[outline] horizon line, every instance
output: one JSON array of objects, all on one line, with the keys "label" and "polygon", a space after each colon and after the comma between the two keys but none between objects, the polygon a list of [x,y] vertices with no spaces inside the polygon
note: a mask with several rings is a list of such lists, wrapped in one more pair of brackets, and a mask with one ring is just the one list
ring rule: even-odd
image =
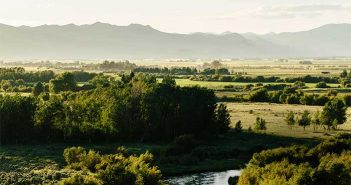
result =
[{"label": "horizon line", "polygon": [[277,32],[273,32],[259,33],[251,31],[247,32],[234,32],[229,30],[220,32],[221,33],[209,32],[203,32],[199,31],[195,32],[182,33],[172,32],[162,31],[148,24],[132,23],[131,23],[127,25],[119,25],[105,22],[97,21],[92,23],[78,24],[73,23],[61,24],[49,24],[31,25],[33,26],[27,25],[13,25],[5,23],[0,23],[0,25],[10,26],[11,27],[18,28],[25,27],[34,28],[46,26],[79,26],[77,27],[86,26],[91,26],[95,24],[101,24],[118,27],[127,27],[135,25],[152,28],[153,29],[164,33],[179,34],[191,35],[192,34],[205,34],[220,35],[237,33],[238,34],[250,34],[263,35],[274,34],[291,33],[295,33],[300,32],[309,31],[330,25],[351,25],[351,23],[331,23],[323,24],[314,28],[304,30],[294,31],[288,32],[290,31]]}]

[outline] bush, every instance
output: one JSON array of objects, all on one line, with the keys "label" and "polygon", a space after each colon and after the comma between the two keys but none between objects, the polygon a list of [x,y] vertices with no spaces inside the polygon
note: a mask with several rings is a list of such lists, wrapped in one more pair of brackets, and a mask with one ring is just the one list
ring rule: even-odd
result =
[{"label": "bush", "polygon": [[59,185],[102,185],[103,183],[99,180],[93,176],[89,175],[84,175],[76,174],[59,182]]},{"label": "bush", "polygon": [[322,82],[318,82],[316,85],[316,88],[329,88],[329,87],[323,80]]},{"label": "bush", "polygon": [[301,184],[322,185],[332,185],[336,184],[347,185],[351,184],[351,134],[342,134],[331,139],[327,139],[315,147],[310,149],[304,146],[294,146],[290,147],[273,149],[254,154],[247,167],[243,170],[238,183],[240,185],[269,184],[288,184],[297,185]]},{"label": "bush", "polygon": [[270,101],[270,97],[268,93],[267,89],[263,88],[259,88],[261,89],[255,91],[251,93],[249,97],[249,101],[256,102],[268,102]]},{"label": "bush", "polygon": [[240,120],[237,122],[236,123],[234,128],[235,132],[239,132],[238,133],[242,132],[242,127],[241,120]]},{"label": "bush", "polygon": [[255,128],[255,130],[259,131],[261,130],[265,130],[267,129],[266,125],[266,121],[262,118],[258,117],[256,117]]},{"label": "bush", "polygon": [[131,184],[141,184],[158,185],[163,184],[161,173],[156,166],[153,166],[153,154],[146,152],[138,156],[134,155],[129,156],[125,156],[124,151],[121,153],[101,155],[91,149],[87,154],[85,149],[80,147],[65,148],[64,157],[70,168],[74,167],[75,170],[86,171],[89,176],[75,175],[62,181],[61,183],[66,185],[85,184],[93,185],[98,184],[114,184],[118,185]]},{"label": "bush", "polygon": [[86,156],[86,150],[82,147],[72,147],[70,148],[66,148],[64,151],[63,156],[67,164],[70,165],[74,163],[79,163],[81,161],[82,157]]}]

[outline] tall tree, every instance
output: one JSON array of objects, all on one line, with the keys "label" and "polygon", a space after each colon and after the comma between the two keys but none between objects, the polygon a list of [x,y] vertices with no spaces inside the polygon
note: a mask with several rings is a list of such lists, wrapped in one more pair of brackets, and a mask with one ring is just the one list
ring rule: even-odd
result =
[{"label": "tall tree", "polygon": [[296,122],[294,112],[293,111],[289,111],[289,112],[286,118],[285,119],[285,120],[287,124],[290,128],[291,130],[294,124],[295,125]]},{"label": "tall tree", "polygon": [[304,111],[301,117],[298,121],[299,126],[302,126],[305,131],[305,128],[311,124],[311,120],[310,113],[308,110],[304,110]]},{"label": "tall tree", "polygon": [[39,82],[35,84],[33,88],[33,93],[32,91],[33,95],[33,96],[37,97],[38,96],[45,91],[45,89],[44,85],[40,82]]},{"label": "tall tree", "polygon": [[[337,125],[344,124],[347,118],[346,116],[346,112],[347,108],[342,100],[336,98],[331,101],[327,102],[323,108],[323,110],[321,114],[321,123],[326,126],[327,126],[328,130],[331,128],[336,129]],[[334,125],[333,123],[334,121]]]}]

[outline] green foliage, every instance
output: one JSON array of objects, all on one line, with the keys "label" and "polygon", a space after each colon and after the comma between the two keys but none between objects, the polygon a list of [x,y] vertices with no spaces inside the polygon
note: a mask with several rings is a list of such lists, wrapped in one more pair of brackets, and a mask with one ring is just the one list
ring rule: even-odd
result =
[{"label": "green foliage", "polygon": [[289,112],[286,117],[285,120],[288,126],[290,126],[291,130],[292,128],[292,126],[295,125],[296,121],[295,119],[295,115],[294,112],[290,111]]},{"label": "green foliage", "polygon": [[259,131],[261,130],[265,130],[267,129],[266,125],[266,121],[262,118],[258,117],[256,117],[255,128],[255,130]]},{"label": "green foliage", "polygon": [[40,82],[39,82],[35,84],[33,90],[33,96],[38,96],[45,91],[45,89],[44,85]]},{"label": "green foliage", "polygon": [[318,82],[316,85],[316,88],[328,88],[330,87],[326,84],[328,83],[325,83],[323,80],[322,82]]},{"label": "green foliage", "polygon": [[81,71],[74,71],[72,72],[71,72],[74,77],[74,81],[79,82],[87,82],[91,80],[96,76],[98,75],[96,73],[92,73]]},{"label": "green foliage", "polygon": [[197,69],[196,68],[184,67],[176,68],[178,67],[166,68],[168,67],[160,68],[152,68],[142,67],[138,67],[133,70],[133,71],[137,73],[161,74],[172,75],[192,75],[197,73]]},{"label": "green foliage", "polygon": [[310,125],[311,123],[311,121],[310,112],[306,110],[305,109],[300,119],[298,119],[298,125],[303,127],[305,131],[305,127]]},{"label": "green foliage", "polygon": [[247,167],[243,171],[239,179],[238,185],[274,184],[285,184],[298,185],[302,184],[321,185],[328,185],[339,184],[346,185],[351,183],[351,134],[344,134],[334,138],[326,140],[315,147],[310,149],[302,146],[294,146],[263,151],[259,153],[254,154]]},{"label": "green foliage", "polygon": [[89,83],[93,85],[95,87],[106,87],[110,86],[110,82],[112,81],[111,77],[101,74],[99,74],[89,81]]},{"label": "green foliage", "polygon": [[313,116],[312,120],[311,121],[312,126],[313,124],[313,129],[315,130],[321,125],[320,114],[319,110],[317,110]]},{"label": "green foliage", "polygon": [[[32,126],[27,130],[26,135],[31,135],[32,141],[49,142],[75,141],[78,142],[117,141],[122,139],[138,141],[163,139],[164,140],[171,140],[178,136],[186,134],[191,134],[197,137],[206,137],[223,133],[229,129],[230,121],[230,117],[227,108],[224,104],[217,105],[215,96],[213,91],[205,88],[195,87],[177,87],[172,79],[166,80],[162,83],[157,83],[155,77],[148,75],[141,75],[139,74],[134,77],[130,75],[125,83],[113,83],[108,87],[103,87],[88,91],[72,92],[61,92],[60,94],[44,95],[37,98],[28,98],[27,102],[33,104],[33,110],[22,114],[22,110],[15,108],[12,109],[4,108],[4,115],[15,113],[11,110],[16,110],[18,115],[28,115],[27,120],[20,122],[14,122],[11,127],[3,127],[2,132],[10,134],[11,128],[26,123]],[[71,74],[65,73],[53,81],[59,79],[63,80],[67,78],[72,80]],[[11,99],[13,97],[8,97],[0,99],[0,103],[4,100]],[[3,139],[8,136],[4,133]],[[6,123],[6,121],[0,123]]]},{"label": "green foliage", "polygon": [[74,174],[74,175],[59,182],[59,185],[102,185],[103,183],[95,177],[92,175],[88,175]]},{"label": "green foliage", "polygon": [[242,132],[243,126],[242,128],[241,120],[240,120],[237,122],[236,123],[234,127],[234,131],[239,133]]},{"label": "green foliage", "polygon": [[54,79],[54,72],[52,71],[47,70],[35,72],[26,72],[24,68],[22,67],[15,67],[11,68],[0,68],[0,81],[5,80],[11,80],[13,81],[22,80],[25,82],[49,82],[53,77]]},{"label": "green foliage", "polygon": [[267,89],[263,88],[261,88],[255,91],[250,94],[249,101],[258,102],[266,102],[270,100],[270,99]]},{"label": "green foliage", "polygon": [[231,123],[230,116],[229,111],[228,113],[227,106],[224,104],[219,104],[215,111],[216,119],[216,123],[218,131],[215,133],[224,133],[229,130],[229,127]]},{"label": "green foliage", "polygon": [[49,86],[50,90],[50,92],[54,93],[58,93],[62,91],[74,91],[76,87],[76,84],[73,73],[65,72],[55,77],[55,79],[50,80]]},{"label": "green foliage", "polygon": [[34,112],[36,108],[36,105],[33,98],[20,96],[21,95],[11,96],[6,95],[4,96],[0,95],[0,144],[15,144],[22,143],[26,141],[30,141],[34,137],[33,132],[34,128],[33,119]]},{"label": "green foliage", "polygon": [[69,165],[66,167],[76,170],[88,170],[88,176],[75,175],[63,181],[62,184],[67,184],[72,185],[81,183],[84,184],[111,184],[120,185],[129,184],[142,185],[146,184],[153,185],[159,185],[164,184],[162,180],[162,175],[159,169],[153,165],[153,155],[149,151],[138,156],[135,155],[127,156],[123,153],[101,155],[92,150],[87,153],[85,149],[79,147],[77,148],[71,148],[65,149],[64,156]]},{"label": "green foliage", "polygon": [[[321,123],[329,128],[331,128],[331,127],[335,129],[337,125],[343,124],[346,120],[346,110],[347,108],[341,99],[335,99],[326,103],[321,114]],[[333,123],[334,121],[334,125]]]},{"label": "green foliage", "polygon": [[97,65],[97,68],[100,70],[107,72],[114,72],[124,70],[132,70],[137,67],[136,64],[132,63],[131,64],[128,60],[123,62],[107,61],[107,60],[102,63]]},{"label": "green foliage", "polygon": [[351,95],[344,95],[343,98],[344,104],[347,106],[351,106]]},{"label": "green foliage", "polygon": [[348,75],[348,73],[346,69],[344,69],[340,74],[341,79],[342,78],[346,78]]}]

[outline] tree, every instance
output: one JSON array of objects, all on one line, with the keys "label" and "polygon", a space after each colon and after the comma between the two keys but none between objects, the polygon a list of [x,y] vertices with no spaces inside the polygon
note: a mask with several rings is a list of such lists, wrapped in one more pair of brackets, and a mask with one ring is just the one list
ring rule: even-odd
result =
[{"label": "tree", "polygon": [[347,71],[345,68],[340,74],[341,79],[342,78],[346,78],[348,75]]},{"label": "tree", "polygon": [[38,96],[45,91],[45,89],[44,85],[40,82],[39,82],[35,84],[33,90],[33,96],[37,97]]},{"label": "tree", "polygon": [[219,133],[224,133],[228,130],[231,123],[230,119],[230,115],[225,104],[219,104],[218,108],[216,110],[216,114],[218,127],[219,129]]},{"label": "tree", "polygon": [[301,117],[298,121],[299,126],[302,126],[305,131],[305,127],[310,125],[311,123],[310,112],[308,110],[304,110],[304,111]]},{"label": "tree", "polygon": [[316,130],[321,123],[320,116],[320,112],[321,111],[317,110],[314,115],[311,121],[311,122],[313,126],[314,132]]},{"label": "tree", "polygon": [[326,84],[328,83],[325,83],[323,80],[322,82],[318,82],[316,85],[316,88],[327,88],[330,87]]},{"label": "tree", "polygon": [[[345,123],[346,119],[347,119],[346,114],[347,107],[345,105],[342,100],[338,99],[334,99],[326,103],[321,114],[321,122],[322,124],[327,126],[329,131],[330,128],[336,129],[337,125],[339,125]],[[334,121],[334,125],[333,123]]]},{"label": "tree", "polygon": [[267,89],[263,88],[259,88],[261,89],[257,90],[250,94],[249,100],[253,102],[268,102],[270,101],[270,97],[268,93]]},{"label": "tree", "polygon": [[98,88],[104,87],[108,87],[110,84],[110,77],[102,74],[99,74],[89,81],[89,83],[95,87],[100,87]]},{"label": "tree", "polygon": [[54,79],[50,80],[49,87],[51,92],[54,93],[58,93],[62,91],[71,91],[75,90],[76,86],[76,83],[74,79],[74,75],[72,73],[66,72],[61,74],[60,74]]},{"label": "tree", "polygon": [[176,82],[172,77],[167,75],[168,76],[165,76],[162,80],[162,84],[164,84],[172,86],[176,86]]},{"label": "tree", "polygon": [[242,132],[242,127],[241,120],[238,120],[240,121],[236,122],[234,129],[235,131],[239,133]]},{"label": "tree", "polygon": [[289,112],[286,118],[285,119],[286,122],[289,127],[290,125],[290,129],[292,129],[293,125],[295,125],[296,121],[295,120],[294,112],[293,111],[289,111]]},{"label": "tree", "polygon": [[267,129],[266,125],[266,121],[262,118],[258,117],[256,117],[255,128],[255,130],[259,131],[261,130],[265,130]]}]

